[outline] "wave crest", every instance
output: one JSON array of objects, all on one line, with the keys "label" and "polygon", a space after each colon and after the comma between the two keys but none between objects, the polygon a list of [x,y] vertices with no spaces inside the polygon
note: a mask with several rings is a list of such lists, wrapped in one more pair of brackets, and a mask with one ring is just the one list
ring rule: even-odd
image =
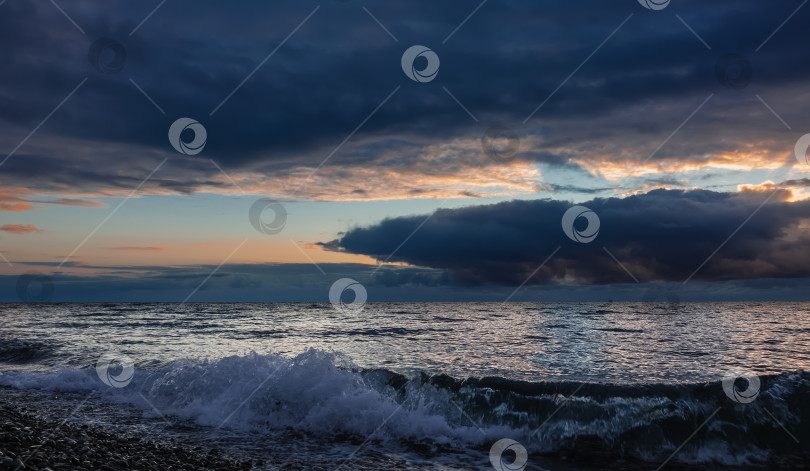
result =
[{"label": "wave crest", "polygon": [[291,359],[275,355],[250,354],[211,361],[179,361],[152,371],[138,368],[129,387],[117,389],[104,386],[91,368],[65,369],[50,373],[10,372],[0,374],[0,385],[59,391],[99,391],[105,400],[136,405],[148,415],[156,408],[162,414],[189,420],[203,426],[228,428],[235,431],[268,432],[288,429],[325,436],[356,436],[364,438],[376,431],[376,439],[477,448],[487,447],[505,436],[519,441],[532,453],[601,449],[607,453],[661,462],[708,417],[712,418],[678,455],[678,460],[730,464],[754,464],[772,459],[808,459],[793,439],[810,442],[810,410],[802,405],[810,402],[810,375],[803,372],[762,377],[762,392],[752,404],[736,404],[727,398],[719,381],[706,384],[645,386],[516,381],[497,377],[458,379],[421,373],[412,378],[383,369],[363,370],[341,355],[311,349]]}]

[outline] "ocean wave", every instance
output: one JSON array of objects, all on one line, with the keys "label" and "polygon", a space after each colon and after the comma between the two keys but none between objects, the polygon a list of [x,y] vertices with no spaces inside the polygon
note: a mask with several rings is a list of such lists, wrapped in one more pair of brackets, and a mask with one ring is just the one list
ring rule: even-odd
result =
[{"label": "ocean wave", "polygon": [[341,355],[311,349],[293,358],[253,353],[210,361],[178,361],[157,369],[136,368],[131,383],[121,389],[103,385],[94,368],[64,369],[53,372],[1,372],[0,385],[18,388],[83,393],[96,390],[104,400],[140,407],[146,416],[160,414],[198,423],[202,426],[227,428],[237,432],[268,432],[290,430],[329,437],[356,436],[364,438],[376,431],[376,439],[411,443],[481,449],[504,437],[516,439],[533,454],[599,448],[611,454],[638,458],[653,462],[662,461],[696,430],[701,429],[679,452],[676,459],[700,463],[711,462],[733,465],[762,463],[774,459],[808,458],[793,439],[806,444],[810,439],[810,374],[802,372],[762,377],[759,397],[750,404],[735,403],[725,395],[720,382],[674,385],[632,385],[562,382],[528,382],[495,377],[461,379],[423,373],[410,377],[383,369],[361,369]]},{"label": "ocean wave", "polygon": [[20,364],[27,363],[50,357],[53,355],[57,346],[31,341],[22,340],[6,337],[0,338],[0,363],[15,364]]}]

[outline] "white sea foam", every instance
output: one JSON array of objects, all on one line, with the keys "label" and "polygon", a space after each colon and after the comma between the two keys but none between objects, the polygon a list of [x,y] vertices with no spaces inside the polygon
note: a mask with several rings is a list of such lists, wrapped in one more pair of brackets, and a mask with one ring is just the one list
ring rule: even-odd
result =
[{"label": "white sea foam", "polygon": [[[383,423],[387,426],[378,432],[379,436],[412,439],[427,437],[438,443],[464,442],[472,444],[482,442],[484,438],[471,423],[467,426],[451,425],[436,406],[440,396],[448,394],[436,387],[415,382],[407,384],[400,392],[369,375],[362,375],[343,357],[315,350],[311,350],[291,359],[270,355],[252,354],[240,357],[229,357],[214,361],[178,361],[156,371],[137,369],[132,383],[124,388],[110,388],[102,383],[92,368],[64,369],[48,373],[32,372],[0,372],[0,384],[17,388],[69,392],[97,391],[105,400],[135,405],[150,413],[153,406],[163,414],[193,421],[200,425],[241,430],[266,430],[289,428],[326,435],[348,434],[369,435]],[[504,427],[493,427],[490,433],[495,433]],[[145,402],[142,393],[151,405]]]}]

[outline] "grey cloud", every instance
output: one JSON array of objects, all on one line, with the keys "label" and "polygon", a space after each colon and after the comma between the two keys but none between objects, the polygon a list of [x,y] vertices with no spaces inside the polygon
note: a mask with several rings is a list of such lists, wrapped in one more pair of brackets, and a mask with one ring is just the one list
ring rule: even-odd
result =
[{"label": "grey cloud", "polygon": [[[0,144],[10,152],[84,76],[88,81],[0,171],[0,180],[6,184],[22,177],[26,184],[44,190],[82,185],[89,189],[134,187],[143,168],[173,154],[166,140],[166,131],[175,118],[191,115],[205,124],[210,136],[204,153],[232,171],[285,172],[300,165],[317,166],[397,85],[402,87],[329,163],[349,167],[375,165],[408,168],[402,142],[417,156],[419,148],[457,138],[478,138],[492,123],[512,126],[523,138],[540,137],[542,145],[525,149],[517,158],[555,167],[578,168],[570,160],[577,156],[616,156],[629,147],[641,159],[657,146],[709,92],[718,95],[702,114],[655,157],[698,161],[708,153],[735,150],[745,140],[795,141],[752,95],[759,92],[797,129],[810,128],[810,120],[796,103],[810,68],[801,45],[808,42],[803,10],[757,53],[752,52],[787,16],[791,10],[756,1],[678,2],[661,12],[647,12],[635,2],[489,2],[444,45],[442,41],[476,5],[459,0],[447,2],[373,2],[366,5],[400,40],[395,43],[356,3],[328,2],[211,117],[212,111],[317,4],[308,2],[243,2],[224,11],[219,2],[196,2],[193,8],[168,2],[131,37],[129,33],[149,11],[143,5],[110,3],[103,7],[82,1],[63,7],[88,33],[82,36],[50,3],[10,2],[3,5],[0,40],[17,46],[3,50],[2,119],[7,127]],[[412,83],[398,70],[401,51],[410,43],[432,46],[443,60],[437,80],[429,84]],[[743,52],[756,70],[752,86],[736,94],[722,88],[712,76],[716,59],[724,50]],[[102,35],[118,40],[127,48],[127,62],[121,74],[103,75],[90,65],[86,55],[91,42]],[[146,187],[188,193],[209,185],[220,185],[217,170],[200,164],[196,171],[170,174]],[[570,79],[525,126],[520,124],[630,12],[634,17]],[[709,52],[676,18],[678,12],[713,48]],[[475,124],[441,87],[446,86],[481,121]],[[163,115],[128,81],[132,77],[167,113]],[[376,159],[382,149],[390,151],[390,159]],[[45,162],[52,171],[44,175],[38,171]],[[75,165],[76,155],[91,165]]]},{"label": "grey cloud", "polygon": [[[605,249],[614,254],[623,265],[641,281],[684,281],[693,275],[696,280],[720,280],[770,278],[797,278],[810,276],[810,261],[806,249],[810,239],[800,228],[801,223],[810,219],[810,201],[790,203],[783,201],[789,193],[781,189],[761,211],[757,209],[770,195],[766,192],[721,193],[701,190],[695,191],[657,190],[625,198],[598,198],[581,204],[597,213],[601,223],[596,241],[584,245],[565,237],[561,224],[563,214],[573,204],[550,200],[516,201],[457,209],[440,209],[397,251],[399,244],[423,222],[424,215],[387,219],[371,226],[354,228],[339,239],[322,244],[327,249],[371,256],[382,260],[394,253],[390,260],[450,271],[457,280],[473,285],[504,285],[566,283],[570,282],[604,284],[632,281],[623,268],[613,261]],[[558,252],[540,269],[541,262],[558,248]]]}]

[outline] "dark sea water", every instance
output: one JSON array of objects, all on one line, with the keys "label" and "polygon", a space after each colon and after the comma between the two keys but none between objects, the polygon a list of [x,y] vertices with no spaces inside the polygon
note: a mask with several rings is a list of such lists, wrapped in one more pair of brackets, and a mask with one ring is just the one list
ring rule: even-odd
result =
[{"label": "dark sea water", "polygon": [[[263,460],[265,468],[362,469],[497,469],[490,461],[493,444],[504,438],[518,442],[494,461],[503,469],[521,469],[519,462],[509,467],[522,448],[526,450],[526,469],[641,469],[672,468],[800,467],[810,457],[805,450],[810,449],[810,303],[563,303],[559,304],[481,303],[370,303],[357,315],[339,312],[328,304],[293,303],[289,304],[0,304],[0,384],[21,395],[36,395],[45,415],[73,414],[72,419],[113,428],[127,434],[159,435],[224,450],[227,455]],[[70,406],[88,400],[81,412]]]}]

